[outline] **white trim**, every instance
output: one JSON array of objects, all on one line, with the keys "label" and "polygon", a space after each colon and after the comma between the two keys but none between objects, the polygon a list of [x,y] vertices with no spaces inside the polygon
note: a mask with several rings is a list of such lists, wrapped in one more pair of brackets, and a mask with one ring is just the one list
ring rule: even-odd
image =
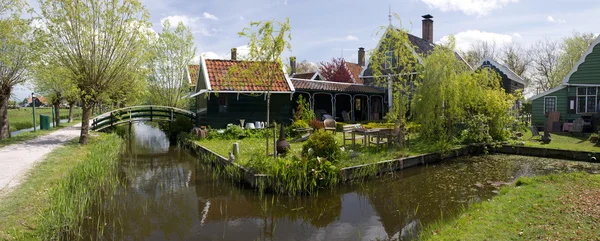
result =
[{"label": "white trim", "polygon": [[344,59],[344,67],[348,74],[349,74],[350,78],[353,82],[354,83],[356,84],[357,82],[352,73],[349,69],[347,65],[348,61],[347,63]]},{"label": "white trim", "polygon": [[[212,90],[210,82],[209,77],[206,66],[206,62],[204,58],[201,55],[200,57],[200,64],[202,68],[203,75],[205,76],[204,80],[206,85],[206,89],[208,90]],[[197,84],[198,86],[198,83]]]},{"label": "white trim", "polygon": [[319,76],[321,75],[317,72],[319,71],[316,71],[313,76],[312,76],[310,80],[315,80],[317,76]]},{"label": "white trim", "polygon": [[232,91],[226,90],[228,91],[220,90],[215,90],[213,91],[208,91],[211,93],[241,93],[260,94],[264,94],[268,93],[271,94],[290,93],[295,93],[291,91],[234,91],[236,90]]},{"label": "white trim", "polygon": [[189,83],[191,87],[192,83],[190,75],[189,69],[192,64],[188,64],[187,66],[186,64],[186,71],[188,83]]},{"label": "white trim", "polygon": [[557,111],[557,96],[545,96],[544,99],[543,113],[545,114],[549,112],[546,112],[546,99],[549,98],[554,98],[554,110],[552,111]]},{"label": "white trim", "polygon": [[209,91],[205,89],[200,90],[199,92],[191,94],[189,97],[192,98],[205,93]]},{"label": "white trim", "polygon": [[[576,92],[575,99],[575,108],[576,114],[589,113],[596,113],[598,108],[598,87],[593,87],[591,88],[596,88],[596,94],[590,95],[587,94],[587,89],[591,87],[580,86],[582,87],[576,87],[575,94]],[[595,109],[592,111],[591,112],[587,110],[588,105],[588,97],[595,97]],[[583,97],[585,97],[585,112],[579,112],[579,98],[580,96]],[[585,88],[585,95],[580,95],[578,89],[581,88]]]},{"label": "white trim", "polygon": [[581,58],[576,64],[573,68],[567,75],[563,81],[563,84],[568,84],[568,82],[573,73],[575,73],[578,69],[581,64],[584,63],[588,55],[592,53],[595,46],[600,43],[600,36],[598,36],[591,45],[588,49],[582,56]]},{"label": "white trim", "polygon": [[582,87],[600,87],[600,84],[567,84],[567,86]]},{"label": "white trim", "polygon": [[517,74],[509,68],[499,63],[488,57],[487,57],[483,59],[482,59],[476,69],[474,70],[478,69],[483,66],[483,63],[487,61],[489,62],[501,71],[505,73],[508,72],[512,73],[520,79],[516,80],[515,81],[524,85],[526,85],[526,82]]},{"label": "white trim", "polygon": [[295,87],[294,87],[292,82],[291,82],[290,78],[284,68],[284,66],[286,65],[282,64],[282,70],[284,74],[286,81],[292,93],[293,92],[295,91]]},{"label": "white trim", "polygon": [[470,65],[463,57],[459,52],[455,52],[456,56],[457,54],[463,62],[464,63],[468,66],[471,71],[472,71],[474,70],[473,66]]},{"label": "white trim", "polygon": [[329,81],[323,80],[312,80],[296,78],[291,78],[289,79],[300,81],[308,81],[322,83],[330,83],[335,84],[348,85],[365,86],[369,87],[373,87],[375,86],[371,86],[359,84],[350,83],[340,82]]},{"label": "white trim", "polygon": [[566,85],[559,85],[559,86],[534,96],[528,99],[531,101],[532,101],[545,96],[549,94],[553,93],[559,90],[563,89],[567,87]]}]

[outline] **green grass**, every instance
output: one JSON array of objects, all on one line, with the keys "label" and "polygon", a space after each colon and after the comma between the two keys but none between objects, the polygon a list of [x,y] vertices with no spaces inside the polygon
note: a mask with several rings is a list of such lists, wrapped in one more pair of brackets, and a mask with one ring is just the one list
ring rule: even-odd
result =
[{"label": "green grass", "polygon": [[75,121],[68,123],[64,123],[60,125],[57,127],[53,127],[52,126],[50,130],[38,130],[34,132],[25,132],[9,138],[7,138],[0,140],[0,148],[10,145],[34,139],[36,138],[50,133],[63,128],[66,127],[72,126],[81,122],[73,120]]},{"label": "green grass", "polygon": [[[8,109],[8,117],[10,125],[10,130],[11,132],[23,129],[33,128],[33,115],[31,106],[26,108],[16,109]],[[45,115],[52,116],[51,112],[52,108],[36,108],[36,122],[38,126],[40,122],[39,114]],[[69,108],[66,109],[60,109],[60,113],[61,119],[68,119]],[[81,108],[75,108],[73,114],[74,118],[81,116]]]},{"label": "green grass", "polygon": [[523,133],[524,135],[522,139],[525,142],[525,146],[543,148],[580,151],[600,152],[600,147],[593,143],[588,140],[590,134],[573,134],[564,132],[558,133],[551,133],[551,137],[552,141],[548,144],[545,144],[540,141],[542,135],[543,137],[543,132],[540,132],[540,136],[532,137],[531,131],[527,130],[529,131]]},{"label": "green grass", "polygon": [[[376,148],[372,145],[368,147],[361,146],[361,142],[357,140],[355,149],[353,150],[355,154],[342,155],[342,158],[338,164],[340,168],[352,166],[371,163],[410,156],[435,152],[436,150],[435,146],[429,145],[417,139],[413,139],[409,141],[409,149],[398,150],[394,147],[389,149],[386,147]],[[240,155],[237,161],[240,165],[245,165],[252,155],[262,151],[264,154],[266,142],[264,138],[246,138],[239,140],[229,140],[215,139],[196,141],[201,145],[227,158],[234,142],[239,143],[240,149]],[[290,142],[291,148],[289,156],[293,155],[300,156],[304,142]],[[341,148],[344,140],[341,132],[337,132],[335,138],[338,144]],[[352,150],[352,145],[350,141],[346,141],[345,150]],[[271,145],[269,150],[273,151]]]},{"label": "green grass", "polygon": [[76,229],[91,202],[95,200],[99,192],[106,191],[105,183],[112,182],[108,179],[116,177],[116,161],[121,141],[116,135],[99,134],[99,136],[93,137],[88,145],[81,146],[74,140],[50,153],[29,172],[24,181],[11,192],[0,198],[0,240],[49,240],[63,232],[69,233]]},{"label": "green grass", "polygon": [[580,173],[558,174],[528,178],[520,178],[513,186],[502,189],[499,195],[488,201],[473,204],[469,207],[459,216],[452,220],[441,221],[425,228],[421,233],[421,239],[426,240],[596,240],[600,235],[598,224],[600,219],[600,175]]}]

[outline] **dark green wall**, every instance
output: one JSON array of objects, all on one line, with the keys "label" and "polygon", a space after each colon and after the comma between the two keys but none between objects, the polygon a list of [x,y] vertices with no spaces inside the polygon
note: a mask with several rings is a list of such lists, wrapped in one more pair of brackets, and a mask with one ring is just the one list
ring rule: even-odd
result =
[{"label": "dark green wall", "polygon": [[585,58],[585,62],[580,65],[575,73],[572,74],[569,80],[569,84],[600,84],[600,43],[593,48],[593,52]]},{"label": "dark green wall", "polygon": [[[258,96],[254,95],[248,95],[240,94],[238,99],[238,94],[222,93],[218,94],[218,96],[213,93],[207,101],[207,115],[197,123],[201,126],[210,126],[213,128],[225,128],[229,123],[238,124],[240,119],[245,119],[246,123],[258,121],[266,121],[266,114],[267,102],[263,95]],[[292,103],[290,99],[291,94],[278,94],[271,94],[271,107],[270,120],[280,123],[290,123],[292,116]],[[219,112],[219,98],[227,98],[227,112]]]}]

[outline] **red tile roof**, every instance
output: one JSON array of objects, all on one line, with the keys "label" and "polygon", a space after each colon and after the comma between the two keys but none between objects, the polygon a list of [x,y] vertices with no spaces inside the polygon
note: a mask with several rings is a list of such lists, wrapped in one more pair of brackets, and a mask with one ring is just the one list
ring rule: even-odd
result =
[{"label": "red tile roof", "polygon": [[197,78],[198,80],[199,65],[188,65],[189,79],[190,77],[191,83],[189,83],[193,86],[197,85],[196,84]]},{"label": "red tile roof", "polygon": [[294,74],[293,76],[294,78],[305,79],[312,79],[312,78],[315,74],[315,72],[309,72],[307,73]]},{"label": "red tile roof", "polygon": [[[205,59],[205,62],[212,91],[269,91],[268,83],[272,81],[271,91],[283,91],[288,92],[292,90],[287,81],[285,73],[279,64],[272,62],[236,61],[232,60]],[[235,66],[237,70],[242,71],[252,69],[254,64],[262,64],[270,71],[272,71],[277,74],[271,76],[271,81],[267,80],[267,74],[264,72],[257,72],[249,77],[243,77],[244,74],[230,72],[230,69]]]},{"label": "red tile roof", "polygon": [[329,91],[334,92],[357,93],[384,94],[384,90],[378,87],[359,84],[353,84],[336,82],[326,81],[322,81],[308,80],[292,78],[291,81],[297,91],[299,90],[316,91]]},{"label": "red tile roof", "polygon": [[355,63],[344,62],[346,63],[346,66],[350,73],[352,77],[353,77],[357,84],[363,84],[362,78],[361,80],[360,77],[359,77],[362,71],[362,67],[359,65]]}]

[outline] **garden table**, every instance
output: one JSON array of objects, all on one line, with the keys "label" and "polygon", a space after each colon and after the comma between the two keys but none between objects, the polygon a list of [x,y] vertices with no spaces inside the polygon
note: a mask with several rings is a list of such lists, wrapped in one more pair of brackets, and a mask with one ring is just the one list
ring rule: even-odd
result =
[{"label": "garden table", "polygon": [[[361,129],[356,129],[352,132],[354,133],[362,135],[364,139],[363,142],[363,144],[366,148],[370,139],[369,138],[374,135],[380,131],[384,129],[385,128],[377,128],[369,129],[365,129],[359,128]],[[354,139],[354,134],[353,137]]]}]

